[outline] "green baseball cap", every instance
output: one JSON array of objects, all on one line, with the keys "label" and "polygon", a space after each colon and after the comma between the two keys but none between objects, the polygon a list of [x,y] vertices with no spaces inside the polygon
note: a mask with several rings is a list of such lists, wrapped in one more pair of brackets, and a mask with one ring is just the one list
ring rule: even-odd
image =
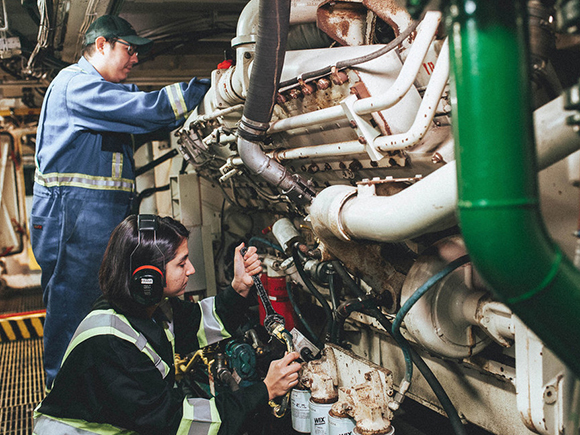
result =
[{"label": "green baseball cap", "polygon": [[144,51],[149,49],[153,43],[152,40],[138,36],[136,32],[130,23],[122,18],[112,15],[103,15],[95,20],[89,27],[85,35],[85,45],[93,44],[100,35],[106,38],[117,38],[122,39],[129,43],[142,48]]}]

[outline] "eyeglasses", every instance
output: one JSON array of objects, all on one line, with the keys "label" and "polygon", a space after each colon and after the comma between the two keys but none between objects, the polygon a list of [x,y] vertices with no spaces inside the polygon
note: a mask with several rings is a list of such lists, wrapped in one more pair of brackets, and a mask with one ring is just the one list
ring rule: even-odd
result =
[{"label": "eyeglasses", "polygon": [[138,47],[132,44],[126,42],[119,39],[115,39],[115,41],[120,43],[123,45],[127,46],[127,54],[128,52],[129,56],[133,56],[135,54],[139,55],[138,54]]}]

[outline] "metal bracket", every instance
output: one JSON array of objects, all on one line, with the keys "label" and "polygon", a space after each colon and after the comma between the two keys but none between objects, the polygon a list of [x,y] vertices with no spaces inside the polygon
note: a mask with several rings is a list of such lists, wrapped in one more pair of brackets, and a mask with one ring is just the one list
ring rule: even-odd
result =
[{"label": "metal bracket", "polygon": [[359,142],[363,144],[367,153],[372,161],[379,161],[385,156],[374,147],[374,141],[381,133],[367,120],[355,113],[353,106],[358,99],[355,95],[351,95],[340,102],[344,112],[348,119],[352,128],[356,130]]}]

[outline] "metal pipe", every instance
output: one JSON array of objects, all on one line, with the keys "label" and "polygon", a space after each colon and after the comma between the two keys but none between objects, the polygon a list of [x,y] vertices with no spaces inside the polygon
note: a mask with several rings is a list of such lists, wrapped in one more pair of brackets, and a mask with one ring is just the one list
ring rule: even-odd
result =
[{"label": "metal pipe", "polygon": [[[442,15],[437,12],[429,12],[417,29],[418,33],[407,57],[395,82],[384,95],[362,99],[354,102],[354,112],[359,115],[364,115],[388,109],[396,104],[406,95],[414,81],[436,33]],[[311,126],[345,119],[346,115],[341,106],[333,106],[328,108],[275,121],[270,126],[268,133],[272,134],[292,129]]]},{"label": "metal pipe", "polygon": [[553,164],[578,150],[578,143],[580,130],[578,126],[567,124],[565,119],[578,113],[573,110],[564,110],[564,95],[560,96],[534,111],[534,132],[535,140],[538,145],[538,165],[541,170]]},{"label": "metal pipe", "polygon": [[387,136],[380,136],[375,139],[372,146],[381,152],[385,152],[406,149],[416,145],[424,136],[430,127],[436,112],[439,102],[447,84],[449,73],[449,64],[448,41],[447,38],[444,43],[432,75],[423,98],[414,122],[410,129],[405,133]]},{"label": "metal pipe", "polygon": [[238,20],[236,30],[236,38],[233,39],[231,44],[233,48],[243,44],[254,43],[256,42],[258,32],[259,0],[250,0],[243,9]]},{"label": "metal pipe", "polygon": [[240,104],[223,109],[219,109],[207,114],[200,115],[192,119],[193,123],[205,122],[209,121],[237,112],[243,112],[243,104]]},{"label": "metal pipe", "polygon": [[407,93],[413,84],[417,76],[432,43],[433,39],[436,34],[441,18],[441,12],[430,11],[426,13],[425,17],[421,22],[417,29],[417,35],[412,45],[408,56],[394,84],[383,94],[379,96],[358,100],[354,105],[355,114],[362,115],[390,108],[400,101]]},{"label": "metal pipe", "polygon": [[456,200],[455,162],[452,161],[415,184],[392,196],[377,196],[363,189],[358,190],[352,186],[340,185],[328,187],[318,194],[311,205],[310,214],[313,227],[316,233],[331,230],[334,235],[342,240],[360,239],[387,242],[397,242],[412,238],[428,232],[445,229],[456,224],[455,212]]},{"label": "metal pipe", "polygon": [[450,6],[449,35],[455,98],[453,111],[456,148],[460,222],[467,249],[476,268],[483,278],[514,312],[576,375],[580,377],[580,325],[577,320],[580,312],[580,273],[550,238],[541,217],[538,201],[537,165],[535,155],[529,84],[528,57],[526,42],[527,9],[525,0],[506,1],[502,0],[452,0]]},{"label": "metal pipe", "polygon": [[273,152],[272,156],[280,161],[301,159],[310,158],[322,158],[342,156],[349,156],[355,154],[364,154],[366,149],[364,145],[357,141],[346,141],[337,143],[303,147],[282,150]]},{"label": "metal pipe", "polygon": [[[383,242],[397,242],[416,237],[437,228],[441,229],[458,223],[455,213],[457,205],[457,177],[455,162],[451,162],[396,195],[384,197],[371,194],[362,195],[352,186],[339,185],[326,188],[317,195],[310,210],[313,226],[316,232],[328,229],[341,240],[362,239]],[[580,149],[580,137],[577,127],[566,124],[566,119],[575,112],[564,110],[562,96],[534,111],[535,129],[538,139],[537,149],[538,157],[538,169],[544,169]],[[317,151],[315,146],[309,153],[309,148],[289,150],[296,155],[313,157]],[[326,145],[324,150],[331,153],[331,145]]]},{"label": "metal pipe", "polygon": [[[564,110],[563,96],[562,95],[534,111],[534,128],[537,146],[539,169],[544,169],[573,153],[580,148],[579,128],[566,123],[566,118],[577,112],[570,110]],[[322,158],[342,156],[349,156],[366,153],[366,146],[355,140],[349,141],[279,150],[268,153],[268,156],[279,161],[284,161],[313,158]],[[241,166],[244,162],[239,158],[232,158],[232,166]]]}]

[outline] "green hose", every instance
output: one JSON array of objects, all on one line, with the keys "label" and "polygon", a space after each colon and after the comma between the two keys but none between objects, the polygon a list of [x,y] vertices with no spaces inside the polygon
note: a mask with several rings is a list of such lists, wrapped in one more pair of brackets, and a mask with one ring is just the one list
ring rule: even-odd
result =
[{"label": "green hose", "polygon": [[528,69],[526,0],[450,0],[447,16],[452,70],[451,83],[454,94],[453,121],[456,148],[460,226],[471,259],[477,270],[498,295],[550,349],[580,378],[580,273],[550,238],[541,217],[539,205],[536,160]]}]

